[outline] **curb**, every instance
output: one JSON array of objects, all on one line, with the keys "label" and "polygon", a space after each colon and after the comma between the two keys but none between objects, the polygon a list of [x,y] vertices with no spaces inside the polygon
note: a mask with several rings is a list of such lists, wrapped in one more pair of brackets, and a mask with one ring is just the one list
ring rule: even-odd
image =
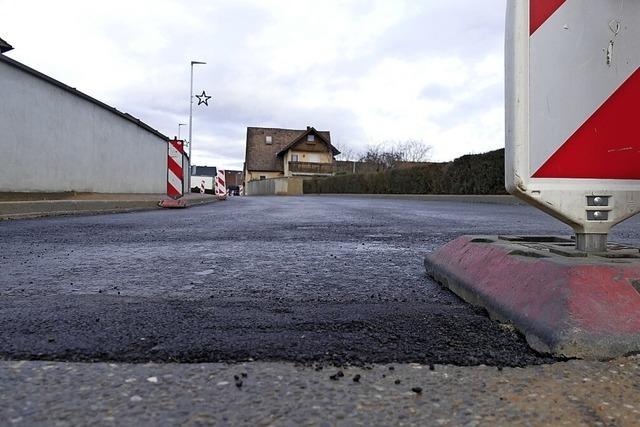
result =
[{"label": "curb", "polygon": [[340,193],[312,193],[303,195],[306,197],[333,197],[356,198],[400,199],[409,200],[414,200],[432,202],[448,202],[471,203],[497,204],[504,205],[521,205],[525,206],[528,204],[510,195],[433,195],[427,194],[423,195],[403,194],[362,194]]},{"label": "curb", "polygon": [[[116,213],[125,213],[130,212],[162,209],[159,205],[161,197],[156,199],[136,200],[57,200],[27,201],[0,202],[0,220],[12,220],[56,216],[81,215],[90,215]],[[186,207],[195,206],[219,201],[214,198],[207,198],[205,199],[192,199],[186,201]]]}]

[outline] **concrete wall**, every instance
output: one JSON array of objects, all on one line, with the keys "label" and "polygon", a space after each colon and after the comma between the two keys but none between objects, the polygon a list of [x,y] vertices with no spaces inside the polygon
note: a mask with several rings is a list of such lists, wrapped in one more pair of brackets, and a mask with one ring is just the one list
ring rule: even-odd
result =
[{"label": "concrete wall", "polygon": [[254,180],[260,180],[260,177],[263,176],[267,179],[282,177],[284,173],[280,172],[274,172],[254,171],[247,171],[245,172],[245,176],[244,178],[247,183]]},{"label": "concrete wall", "polygon": [[245,189],[245,193],[247,196],[270,195],[281,195],[296,196],[303,195],[303,178],[297,177],[283,177],[279,178],[275,178],[248,182]]},{"label": "concrete wall", "polygon": [[163,138],[108,110],[44,80],[4,62],[0,63],[0,192],[58,192],[67,191],[113,193],[165,193],[167,172],[167,143]]}]

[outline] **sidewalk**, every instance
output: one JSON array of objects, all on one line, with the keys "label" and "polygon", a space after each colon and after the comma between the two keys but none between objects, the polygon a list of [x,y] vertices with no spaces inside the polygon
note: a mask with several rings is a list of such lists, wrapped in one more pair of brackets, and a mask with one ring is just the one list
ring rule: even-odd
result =
[{"label": "sidewalk", "polygon": [[[37,217],[65,215],[111,213],[129,212],[133,211],[159,209],[158,202],[169,198],[162,194],[115,194],[93,193],[0,193],[0,220],[32,218]],[[214,195],[203,195],[194,193],[186,195],[183,199],[187,201],[187,207],[201,204],[219,201]]]},{"label": "sidewalk", "polygon": [[349,366],[340,368],[327,365],[308,366],[283,362],[271,362],[183,364],[70,363],[43,361],[0,361],[0,380],[6,392],[0,393],[0,423],[18,425],[95,425],[114,424],[159,425],[169,422],[174,425],[349,425],[539,426],[596,426],[600,425],[637,426],[640,413],[637,385],[640,378],[640,359],[636,356],[604,362],[590,362],[578,360],[519,368],[482,366],[424,365],[416,363],[373,364],[364,368]]}]

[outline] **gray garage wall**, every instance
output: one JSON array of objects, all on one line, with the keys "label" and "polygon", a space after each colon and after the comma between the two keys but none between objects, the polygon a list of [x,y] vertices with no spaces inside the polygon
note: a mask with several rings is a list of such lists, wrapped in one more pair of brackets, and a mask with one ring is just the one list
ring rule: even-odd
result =
[{"label": "gray garage wall", "polygon": [[166,193],[167,143],[161,134],[154,133],[99,105],[3,61],[0,61],[0,192],[58,192],[67,191],[113,193]]},{"label": "gray garage wall", "polygon": [[303,195],[303,183],[304,179],[301,177],[281,177],[269,179],[249,181],[246,185],[245,190],[245,194],[249,196],[284,195],[295,196]]}]

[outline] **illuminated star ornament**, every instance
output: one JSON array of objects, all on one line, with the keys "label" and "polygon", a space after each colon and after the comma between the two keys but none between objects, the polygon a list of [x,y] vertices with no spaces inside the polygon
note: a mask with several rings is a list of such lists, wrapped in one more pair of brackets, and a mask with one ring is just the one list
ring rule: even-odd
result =
[{"label": "illuminated star ornament", "polygon": [[204,89],[201,95],[196,95],[196,98],[198,98],[198,103],[197,105],[205,104],[205,106],[208,106],[208,100],[211,99],[211,96],[206,95],[206,91],[205,93]]}]

